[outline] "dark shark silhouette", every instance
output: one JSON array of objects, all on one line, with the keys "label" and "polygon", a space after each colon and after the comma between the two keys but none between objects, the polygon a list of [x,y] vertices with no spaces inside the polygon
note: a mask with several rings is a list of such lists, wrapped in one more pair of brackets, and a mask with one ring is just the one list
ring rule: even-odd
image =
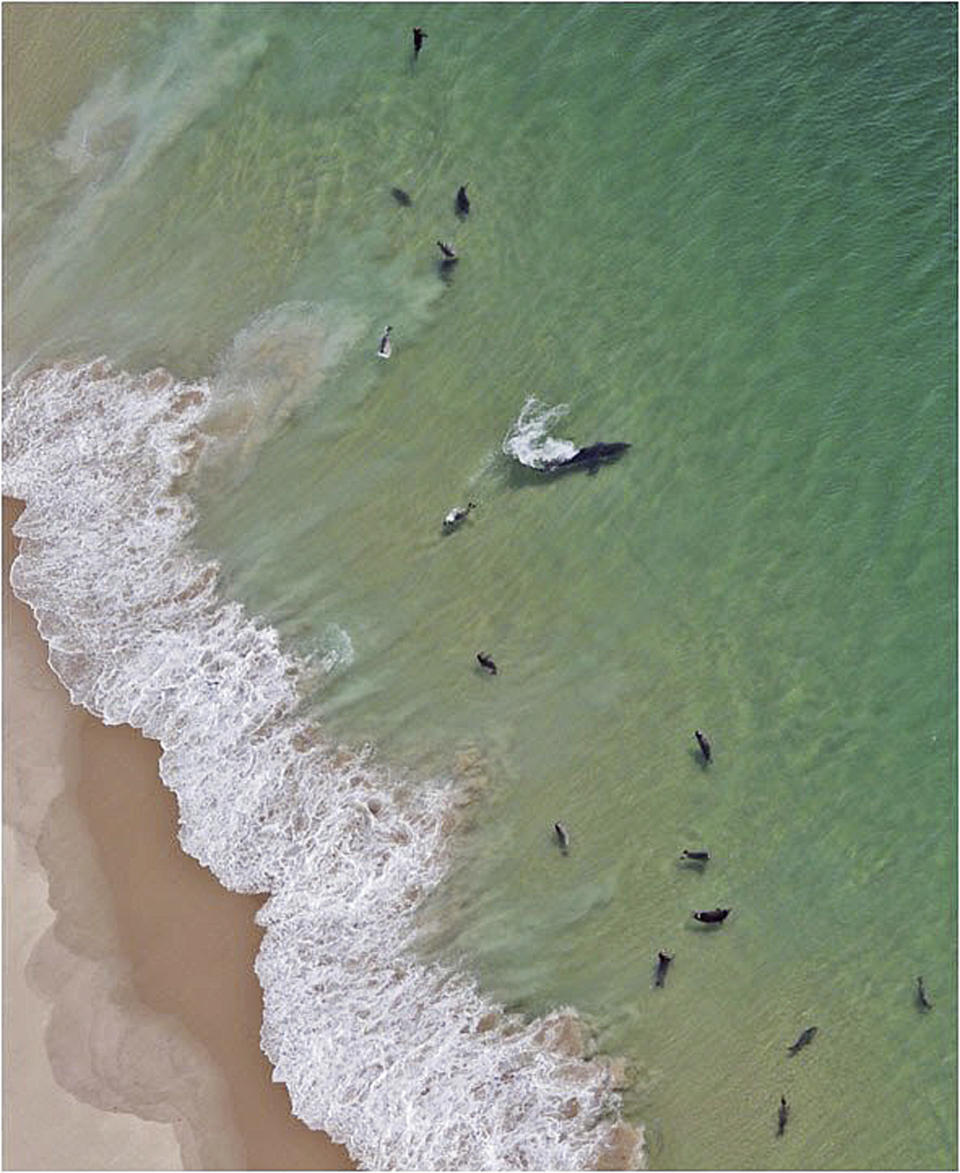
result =
[{"label": "dark shark silhouette", "polygon": [[929,1001],[922,976],[917,976],[916,997],[918,1006],[925,1011],[933,1008],[933,1004]]},{"label": "dark shark silhouette", "polygon": [[569,849],[569,835],[563,823],[558,821],[554,825],[555,834],[562,854],[567,856]]},{"label": "dark shark silhouette", "polygon": [[666,972],[674,956],[659,950],[657,957],[657,963],[654,984],[656,988],[663,988],[665,983]]},{"label": "dark shark silhouette", "polygon": [[586,467],[591,474],[596,473],[600,466],[618,460],[631,446],[630,442],[616,442],[610,443],[599,442],[579,449],[570,457],[551,461],[544,467],[548,471],[554,471],[573,468]]},{"label": "dark shark silhouette", "polygon": [[810,1044],[818,1032],[816,1025],[805,1029],[797,1039],[793,1045],[788,1048],[788,1052],[791,1056],[796,1054],[801,1049]]},{"label": "dark shark silhouette", "polygon": [[725,909],[717,908],[712,910],[698,911],[692,912],[693,918],[702,923],[709,924],[718,924],[723,922],[729,914],[730,909]]},{"label": "dark shark silhouette", "polygon": [[789,1106],[785,1097],[781,1096],[778,1112],[778,1123],[777,1136],[783,1136],[789,1116]]}]

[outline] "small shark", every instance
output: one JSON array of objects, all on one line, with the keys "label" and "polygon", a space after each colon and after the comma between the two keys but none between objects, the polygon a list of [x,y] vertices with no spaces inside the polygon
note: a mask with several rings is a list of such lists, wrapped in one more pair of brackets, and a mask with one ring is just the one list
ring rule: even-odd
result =
[{"label": "small shark", "polygon": [[778,1114],[778,1126],[777,1135],[782,1136],[785,1130],[789,1114],[789,1106],[784,1096],[781,1096]]},{"label": "small shark", "polygon": [[791,1056],[795,1054],[804,1047],[810,1044],[816,1035],[818,1030],[817,1026],[813,1026],[804,1030],[793,1045],[788,1048],[788,1052]]},{"label": "small shark", "polygon": [[471,501],[465,506],[458,506],[453,508],[446,514],[443,520],[443,529],[445,533],[449,533],[456,529],[467,517],[470,512],[476,508],[476,504]]},{"label": "small shark", "polygon": [[499,674],[496,664],[490,656],[483,652],[478,652],[476,658],[479,664],[488,674],[493,675]]},{"label": "small shark", "polygon": [[926,992],[922,975],[918,977],[916,991],[917,1003],[922,1010],[928,1010],[932,1009],[932,1003],[930,1002]]},{"label": "small shark", "polygon": [[701,729],[696,729],[694,735],[703,758],[704,764],[711,762],[712,752],[711,745],[705,733]]},{"label": "small shark", "polygon": [[702,911],[693,911],[692,917],[702,923],[709,924],[713,924],[722,923],[729,916],[730,909],[726,909],[716,908],[717,909]]},{"label": "small shark", "polygon": [[670,963],[673,959],[673,955],[669,955],[659,950],[654,985],[658,988],[664,987],[666,973]]}]

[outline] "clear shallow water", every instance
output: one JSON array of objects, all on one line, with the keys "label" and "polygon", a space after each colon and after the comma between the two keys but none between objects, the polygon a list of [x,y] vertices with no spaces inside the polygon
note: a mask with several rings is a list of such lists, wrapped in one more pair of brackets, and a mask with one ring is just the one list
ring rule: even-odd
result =
[{"label": "clear shallow water", "polygon": [[[102,352],[134,369],[163,361],[179,376],[214,375],[215,428],[226,449],[200,479],[197,542],[220,561],[229,593],[275,625],[289,646],[333,666],[310,700],[322,728],[418,779],[467,771],[484,781],[449,877],[420,913],[423,955],[463,962],[490,995],[531,1014],[572,1002],[589,1018],[602,1048],[632,1062],[628,1115],[649,1125],[655,1167],[942,1167],[955,1162],[955,298],[954,12],[933,6],[462,7],[433,6],[422,19],[430,36],[415,69],[409,58],[407,11],[383,6],[135,10],[124,52],[133,67],[123,83],[106,70],[68,124],[48,127],[54,161],[29,133],[6,143],[13,264],[8,272],[6,364]],[[634,447],[616,467],[544,480],[506,460],[499,448],[530,394],[569,409],[552,434],[577,441],[629,439]],[[29,207],[17,184],[50,173],[60,185],[43,208]],[[688,912],[718,902],[735,910],[721,932],[698,930]],[[462,258],[448,283],[436,271],[435,239],[454,239]],[[459,533],[442,536],[440,518],[469,497],[480,506]],[[677,866],[679,848],[707,846],[714,856],[703,875]],[[694,726],[709,730],[717,756],[706,772],[692,754]],[[821,1027],[813,1047],[790,1060],[784,1049],[810,1021]],[[676,954],[664,991],[650,989],[657,949]],[[571,829],[572,852],[562,860],[549,838],[556,817]],[[378,363],[374,346],[386,321],[394,325],[394,358]],[[911,1002],[918,971],[937,1006],[924,1018]],[[454,219],[453,193],[469,180],[471,218]],[[793,1105],[786,1137],[773,1137],[780,1093]],[[482,646],[502,668],[494,681],[472,668]],[[414,197],[403,209],[388,194],[396,183]]]}]

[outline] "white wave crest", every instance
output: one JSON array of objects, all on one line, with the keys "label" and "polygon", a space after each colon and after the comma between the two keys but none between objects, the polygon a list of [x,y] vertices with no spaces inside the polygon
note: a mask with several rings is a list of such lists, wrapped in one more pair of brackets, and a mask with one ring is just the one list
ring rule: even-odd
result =
[{"label": "white wave crest", "polygon": [[255,968],[265,991],[262,1044],[301,1119],[346,1144],[361,1165],[383,1169],[592,1168],[616,1152],[627,1167],[637,1167],[643,1136],[618,1120],[619,1102],[607,1064],[583,1060],[578,1020],[570,1009],[524,1024],[484,998],[468,975],[418,960],[411,947],[417,903],[443,876],[454,788],[444,781],[397,782],[366,753],[336,749],[298,714],[300,663],[281,649],[275,631],[219,597],[217,566],[200,560],[187,543],[194,515],[182,483],[207,443],[201,427],[212,396],[208,383],[180,384],[163,371],[132,377],[99,360],[75,368],[54,367],[18,379],[5,390],[3,490],[28,502],[15,528],[22,545],[10,576],[17,594],[33,608],[55,669],[75,700],[109,723],[128,722],[162,743],[161,776],[179,799],[182,846],[234,890],[272,893],[258,916],[266,931]]},{"label": "white wave crest", "polygon": [[569,406],[564,404],[550,407],[534,397],[528,397],[520,414],[502,443],[502,450],[504,454],[531,468],[542,469],[549,467],[554,461],[570,459],[579,449],[572,441],[555,438],[549,435],[549,429],[569,412]]}]

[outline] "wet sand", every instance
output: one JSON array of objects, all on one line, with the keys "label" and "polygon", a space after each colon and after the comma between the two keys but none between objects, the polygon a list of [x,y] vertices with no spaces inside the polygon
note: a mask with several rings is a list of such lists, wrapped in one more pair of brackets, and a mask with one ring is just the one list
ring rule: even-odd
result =
[{"label": "wet sand", "polygon": [[252,967],[262,933],[252,921],[262,899],[229,892],[178,847],[176,800],[158,779],[159,746],[128,727],[106,727],[71,702],[50,668],[31,613],[9,590],[9,565],[16,551],[10,527],[23,506],[4,498],[3,724],[4,844],[4,1026],[3,1167],[46,1169],[350,1169],[348,1152],[292,1117],[285,1086],[271,1082],[271,1067],[259,1047],[261,992]]}]

